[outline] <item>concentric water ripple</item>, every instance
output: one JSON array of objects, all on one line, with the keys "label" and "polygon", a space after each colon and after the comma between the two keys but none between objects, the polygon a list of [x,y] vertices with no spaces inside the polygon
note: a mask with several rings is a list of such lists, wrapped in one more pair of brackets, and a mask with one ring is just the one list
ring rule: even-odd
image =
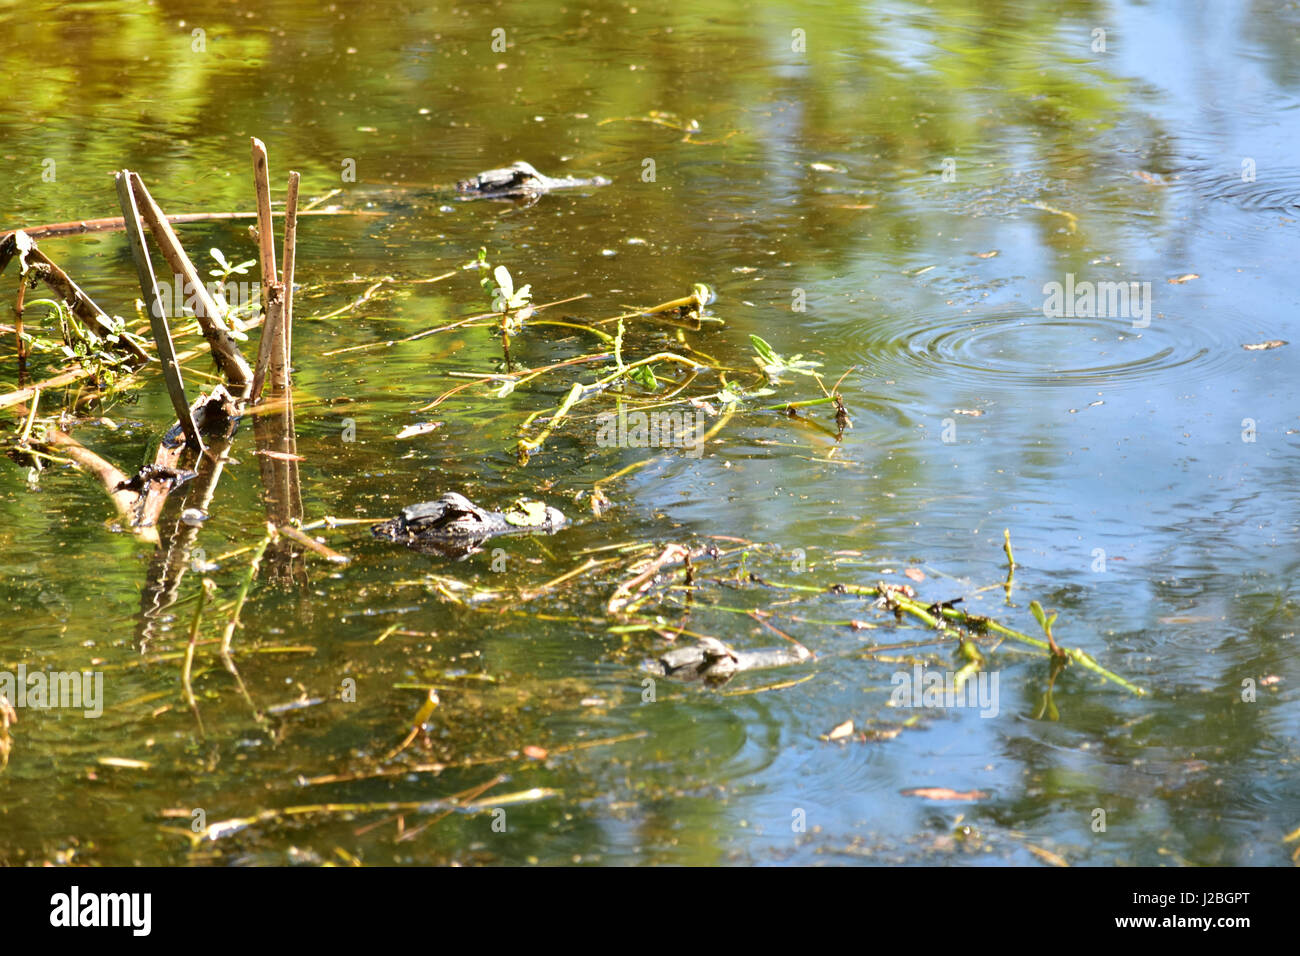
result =
[{"label": "concentric water ripple", "polygon": [[1262,156],[1257,167],[1254,159],[1245,160],[1246,168],[1240,156],[1215,162],[1197,157],[1166,173],[1170,185],[1184,188],[1201,197],[1231,203],[1243,209],[1255,211],[1278,211],[1294,215],[1300,208],[1300,174],[1286,158],[1285,152],[1277,150],[1281,157]]},{"label": "concentric water ripple", "polygon": [[969,386],[1044,387],[1147,385],[1196,380],[1242,356],[1240,344],[1251,339],[1247,324],[1227,317],[1192,328],[1185,320],[1154,316],[1146,328],[1134,328],[1132,320],[1088,317],[1050,318],[1023,312],[979,316],[891,316],[879,321],[854,340],[847,338],[836,345],[855,352],[855,359],[870,374],[897,380],[905,387],[914,377],[937,378]]}]

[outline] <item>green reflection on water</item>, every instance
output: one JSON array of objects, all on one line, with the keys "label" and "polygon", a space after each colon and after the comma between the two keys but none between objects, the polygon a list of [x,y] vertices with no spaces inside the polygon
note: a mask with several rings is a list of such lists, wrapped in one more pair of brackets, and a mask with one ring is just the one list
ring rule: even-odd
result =
[{"label": "green reflection on water", "polygon": [[[483,13],[347,3],[203,14],[108,3],[23,11],[45,29],[0,31],[0,51],[15,78],[1,112],[8,225],[113,215],[110,170],[136,168],[168,211],[248,208],[247,136],[268,142],[275,179],[299,168],[307,196],[342,186],[347,204],[375,203],[382,217],[307,221],[300,236],[296,414],[305,516],[380,517],[453,488],[494,507],[527,492],[582,519],[558,536],[502,544],[510,585],[541,586],[609,542],[731,536],[760,542],[743,567],[763,580],[788,578],[798,549],[818,582],[868,583],[922,565],[926,600],[966,595],[975,610],[1027,627],[1029,597],[1061,610],[1062,634],[1158,694],[1139,703],[1071,672],[1056,685],[1060,723],[1032,722],[1047,671],[1025,657],[1001,653],[1002,719],[940,711],[884,741],[828,744],[817,739],[844,720],[892,731],[903,722],[887,706],[890,676],[915,658],[861,656],[863,646],[916,635],[850,629],[872,609],[835,595],[797,605],[777,625],[819,652],[809,683],[744,697],[668,684],[647,704],[638,663],[657,643],[606,629],[612,575],[530,602],[449,603],[424,578],[431,572],[498,589],[491,550],[445,566],[351,530],[327,534],[353,565],[275,564],[253,593],[236,648],[311,648],[239,657],[241,673],[260,707],[320,698],[259,728],[206,644],[195,679],[206,735],[200,738],[179,694],[179,658],[201,575],[185,575],[142,660],[138,641],[150,550],[106,529],[107,502],[86,477],[52,469],[33,492],[18,467],[0,470],[0,590],[7,614],[0,664],[105,671],[111,705],[101,721],[25,711],[15,727],[0,862],[337,861],[336,847],[367,862],[512,862],[1031,861],[1025,841],[1082,862],[1281,862],[1294,750],[1277,736],[1295,714],[1270,683],[1251,707],[1239,700],[1241,677],[1282,673],[1294,620],[1287,565],[1275,556],[1223,567],[1191,556],[1182,512],[1145,526],[1147,465],[1132,465],[1103,493],[1121,497],[1120,517],[1095,510],[1072,480],[1088,450],[1144,437],[1144,407],[1108,390],[1103,425],[1061,416],[1097,396],[1043,394],[1022,375],[1128,367],[1135,385],[1170,402],[1203,374],[1242,375],[1199,360],[1199,338],[1158,324],[1141,337],[1090,327],[1063,341],[1008,334],[1039,312],[1042,281],[1109,268],[1149,278],[1189,230],[1173,193],[1132,174],[1182,162],[1151,91],[1091,52],[1091,30],[1111,9],[1097,4],[697,4],[675,11],[512,3]],[[542,301],[591,293],[563,314],[585,321],[679,296],[701,279],[717,288],[724,328],[689,334],[689,344],[733,367],[750,365],[749,334],[823,362],[829,381],[856,365],[843,387],[855,423],[842,445],[774,415],[742,415],[699,461],[672,455],[614,485],[615,508],[596,521],[580,493],[647,453],[597,447],[581,414],[523,470],[512,452],[523,419],[557,406],[577,372],[498,399],[477,388],[427,413],[414,411],[458,382],[447,373],[497,371],[500,344],[481,328],[323,358],[456,321],[484,307],[473,271],[435,285],[402,284],[467,264],[483,245]],[[451,814],[411,840],[397,837],[425,816],[313,817],[257,827],[198,849],[165,829],[308,803],[429,800],[473,788],[501,773],[500,793],[550,786],[561,798],[508,808],[505,839],[484,815]],[[448,203],[439,186],[521,157],[551,174],[604,174],[615,181],[598,192],[549,196],[532,208]],[[247,426],[199,540],[209,560],[254,542],[266,512]],[[774,639],[753,620],[709,604],[769,608],[779,598],[738,576],[733,558],[691,611],[665,604],[665,620],[751,648]],[[110,310],[129,315],[136,290],[122,237],[105,235],[42,244]],[[113,461],[136,463],[171,412],[153,384],[99,410],[122,427],[78,432]],[[447,769],[326,784],[309,778],[377,772],[411,725],[429,684],[442,702],[400,760]],[[512,359],[533,367],[581,356],[593,342],[556,327],[512,340]],[[253,255],[244,226],[187,227],[190,251]],[[1001,528],[1026,544],[1013,608],[999,598]],[[1134,569],[1106,592],[1085,569],[1097,540]],[[942,841],[959,812],[979,821],[988,848],[964,855]],[[988,792],[978,804],[923,804],[898,792],[928,786]],[[247,560],[232,556],[210,572],[228,607]],[[673,331],[638,327],[627,344],[639,355],[674,344]],[[1217,487],[1177,486],[1214,516],[1234,511]],[[363,308],[319,321],[389,274],[398,279]],[[1209,520],[1190,534],[1224,554],[1240,542]],[[1166,296],[1165,311],[1197,319],[1226,300],[1187,303]],[[436,418],[443,427],[415,441],[395,439],[402,426]],[[985,414],[956,417],[956,452],[937,437],[956,407]],[[2,388],[16,384],[9,340],[0,349]],[[1109,840],[1089,829],[1094,807],[1110,812]],[[1245,598],[1215,582],[1260,575]],[[101,765],[104,756],[148,761],[146,770]],[[356,703],[337,699],[344,679],[357,680]],[[792,289],[805,290],[809,311],[791,312]],[[915,652],[947,669],[947,649]],[[339,180],[350,159],[360,182]]]}]

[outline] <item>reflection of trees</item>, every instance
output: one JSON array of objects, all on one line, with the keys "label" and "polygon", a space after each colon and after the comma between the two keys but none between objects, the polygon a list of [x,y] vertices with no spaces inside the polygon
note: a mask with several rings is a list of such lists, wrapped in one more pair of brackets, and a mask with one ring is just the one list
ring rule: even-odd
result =
[{"label": "reflection of trees", "polygon": [[[1141,714],[1067,676],[1056,695],[1064,719],[1089,733],[1090,747],[1085,751],[1047,745],[1029,732],[1008,737],[1001,753],[1021,766],[1024,788],[1012,798],[995,801],[986,808],[991,818],[1012,829],[1056,819],[1064,841],[1073,841],[1093,864],[1113,859],[1153,866],[1172,858],[1155,855],[1162,848],[1196,864],[1259,865],[1282,862],[1276,849],[1259,846],[1259,820],[1267,808],[1296,803],[1300,796],[1293,774],[1260,775],[1263,755],[1284,754],[1294,748],[1279,733],[1277,706],[1281,699],[1258,683],[1263,676],[1285,671],[1288,656],[1282,637],[1294,629],[1295,609],[1280,593],[1240,593],[1237,578],[1223,579],[1194,568],[1195,578],[1172,577],[1151,582],[1150,608],[1194,607],[1206,612],[1204,622],[1163,623],[1152,618],[1139,629],[1110,637],[1111,647],[1150,647],[1156,643],[1168,669],[1154,681],[1157,696],[1143,703]],[[1092,807],[1106,810],[1110,836],[1094,835],[1088,830]],[[1246,677],[1255,680],[1256,703],[1241,700]],[[1043,682],[1036,675],[1024,693],[1028,701]],[[1136,834],[1144,834],[1146,851],[1134,850]],[[1299,569],[1293,567],[1279,579],[1290,580]],[[1048,601],[1054,605],[1067,603],[1054,594]]]},{"label": "reflection of trees", "polygon": [[[554,237],[551,205],[511,219],[478,208],[475,228],[513,250],[525,241],[541,251],[537,270],[599,286],[598,241],[614,246],[629,235],[653,234],[655,279],[670,286],[630,292],[636,299],[673,296],[719,253],[767,273],[749,297],[761,305],[789,305],[789,286],[864,281],[863,299],[892,303],[897,272],[861,266],[907,262],[963,214],[1033,222],[1038,247],[1060,257],[1062,272],[1101,249],[1134,260],[1134,209],[1165,201],[1141,182],[1117,186],[1126,163],[1167,174],[1183,163],[1170,136],[1088,50],[1089,29],[1111,13],[1103,3],[938,2],[882,22],[877,4],[768,7],[718,0],[632,16],[613,4],[590,17],[579,6],[509,2],[482,14],[395,8],[376,18],[372,4],[340,0],[331,16],[296,18],[283,37],[228,10],[205,14],[209,53],[190,53],[189,7],[166,0],[154,13],[108,19],[70,8],[64,29],[11,31],[0,43],[11,75],[41,78],[6,90],[6,117],[51,117],[30,133],[5,131],[11,153],[79,157],[51,189],[20,196],[27,220],[102,214],[100,173],[129,161],[161,184],[202,180],[207,208],[244,208],[246,181],[208,168],[213,155],[242,156],[248,131],[285,129],[276,153],[291,163],[306,157],[313,192],[336,185],[339,159],[358,157],[362,177],[439,183],[516,157],[532,160],[549,173],[599,170],[615,176],[617,192],[581,237]],[[1252,826],[1233,812],[1296,796],[1294,785],[1221,772],[1277,747],[1269,694],[1252,706],[1240,703],[1240,679],[1280,671],[1279,631],[1294,629],[1292,607],[1271,611],[1204,569],[1201,586],[1224,602],[1226,620],[1203,635],[1207,650],[1231,639],[1254,647],[1224,646],[1210,692],[1176,681],[1178,700],[1150,702],[1151,718],[1131,728],[1123,699],[1092,693],[1068,672],[1056,694],[1062,716],[1087,728],[1112,728],[1084,758],[1034,742],[1028,732],[1005,747],[1030,780],[1053,781],[1046,794],[996,803],[994,813],[1016,828],[1067,805],[1106,805],[1117,817],[1140,812],[1179,833],[1189,860],[1235,862],[1228,847],[1247,844]],[[819,537],[852,536],[876,521],[896,525],[921,493],[862,503],[855,471],[830,493],[843,503],[818,516]],[[717,481],[729,521],[779,539],[798,525],[793,509],[753,491],[760,451],[747,475]],[[871,436],[862,467],[883,488],[932,487],[912,442],[897,440],[907,423],[890,420]],[[1285,12],[1257,5],[1239,21],[1277,84],[1294,90],[1300,79],[1289,52],[1294,30]],[[157,554],[140,624],[143,638],[176,595],[197,530],[174,522],[168,546]],[[295,464],[259,455],[270,516],[278,525],[302,513]],[[594,124],[610,117],[645,115],[666,109],[703,124],[699,142],[683,142],[681,132],[645,123]],[[681,824],[677,800],[665,797],[643,823],[643,844],[668,839]],[[28,528],[45,519],[25,494],[0,495],[0,527]],[[437,478],[453,488],[483,478],[481,462],[459,455],[441,463]],[[292,453],[292,415],[279,425],[258,422],[258,446]],[[685,724],[676,751],[665,755],[665,793],[702,732]],[[495,651],[517,674],[529,672],[535,647],[509,639]],[[1052,215],[1025,210],[1024,198],[1088,213],[1071,234]],[[72,272],[92,276],[105,265],[95,246],[72,244]],[[1184,259],[1188,230],[1157,222],[1169,257]],[[300,580],[301,562],[288,551],[272,553],[272,574]],[[630,450],[594,460],[591,473],[602,476],[642,456]],[[505,26],[516,48],[502,57],[489,52],[488,29]],[[628,481],[629,490],[690,472],[688,462]],[[1153,607],[1182,607],[1187,597],[1156,581]],[[787,42],[792,27],[808,30],[808,54],[795,55]],[[640,162],[648,156],[659,164],[658,183],[639,184]],[[494,347],[484,339],[465,354],[486,367]],[[958,180],[943,184],[939,167],[946,156],[958,159]],[[1049,467],[1057,450],[1046,442],[1026,453]],[[1201,776],[1182,765],[1194,754],[1212,765]],[[727,317],[740,333],[753,321],[738,309]],[[50,533],[74,544],[83,532],[55,527]],[[359,466],[344,476],[352,489],[366,486]],[[176,504],[194,504],[208,472]],[[813,160],[844,168],[842,173],[810,170]],[[449,293],[453,309],[478,294]],[[103,502],[94,497],[78,511],[93,515]],[[854,438],[876,427],[862,415]],[[787,340],[808,336],[789,320]],[[416,104],[431,109],[431,120],[412,116]],[[447,240],[448,261],[464,251]],[[1198,658],[1196,676],[1216,666]]]}]

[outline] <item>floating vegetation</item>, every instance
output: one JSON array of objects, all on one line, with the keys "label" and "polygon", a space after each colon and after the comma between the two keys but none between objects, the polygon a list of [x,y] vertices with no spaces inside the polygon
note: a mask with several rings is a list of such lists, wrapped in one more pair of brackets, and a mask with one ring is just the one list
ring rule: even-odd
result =
[{"label": "floating vegetation", "polygon": [[781,384],[781,375],[788,373],[809,376],[820,379],[817,369],[821,367],[821,362],[802,359],[802,354],[797,354],[788,358],[781,357],[764,339],[756,335],[750,335],[750,339],[757,353],[755,361],[771,385]]},{"label": "floating vegetation", "polygon": [[[1013,645],[1049,671],[1035,719],[1059,719],[1054,691],[1069,665],[1142,696],[1143,689],[1056,638],[1057,613],[1029,604],[1046,640],[957,606],[975,594],[925,601],[909,583],[842,584],[820,569],[797,583],[773,578],[761,561],[774,547],[726,536],[618,542],[583,551],[559,574],[548,536],[571,523],[557,508],[527,497],[494,512],[447,488],[439,500],[405,506],[397,518],[306,521],[300,467],[313,453],[299,454],[292,373],[298,179],[290,173],[282,258],[277,269],[265,148],[255,139],[252,152],[258,224],[256,259],[239,261],[212,247],[208,290],[139,177],[124,169],[115,180],[153,343],[97,307],[20,233],[0,244],[0,266],[19,256],[25,284],[44,277],[59,297],[25,303],[49,310],[49,319],[16,331],[24,351],[54,351],[79,366],[0,397],[17,421],[9,452],[36,477],[49,462],[72,463],[95,476],[112,502],[118,529],[156,547],[142,591],[137,664],[176,666],[175,705],[206,742],[217,723],[205,720],[202,702],[233,690],[239,720],[277,741],[288,715],[349,699],[348,676],[337,689],[297,683],[288,702],[256,681],[255,655],[314,654],[311,644],[263,644],[239,639],[245,626],[275,630],[258,598],[268,585],[307,594],[309,560],[336,577],[352,558],[317,534],[359,524],[375,526],[361,541],[389,538],[441,559],[466,559],[502,535],[552,559],[517,561],[488,586],[469,564],[450,564],[384,583],[383,594],[415,596],[348,614],[401,614],[437,601],[466,617],[561,621],[604,639],[593,651],[665,694],[783,694],[819,678],[824,662],[841,657],[873,668],[893,654],[951,656],[954,687],[974,686]],[[503,362],[490,355],[488,369],[448,372],[455,381],[417,411],[470,399],[500,408],[519,466],[566,443],[643,449],[646,454],[591,482],[584,504],[597,519],[616,504],[618,482],[672,453],[700,457],[735,421],[815,432],[838,445],[854,423],[839,388],[852,366],[830,385],[822,360],[782,352],[760,334],[747,335],[753,354],[735,368],[710,355],[709,336],[730,334],[715,290],[703,281],[651,306],[622,303],[583,315],[588,290],[546,303],[483,246],[474,261],[415,283],[450,282],[447,297],[481,302],[474,277],[490,308],[400,338],[339,349],[322,355],[406,345],[440,334],[500,336]],[[637,741],[644,731],[595,740],[535,739],[454,759],[455,746],[435,739],[471,683],[503,688],[499,723],[528,696],[496,674],[466,675],[444,666],[413,670],[391,689],[420,692],[389,725],[391,734],[339,772],[298,781],[315,786],[501,763],[523,771],[586,748]],[[144,462],[129,472],[84,447],[66,429],[67,407],[51,407],[50,390],[74,381],[143,383],[142,361],[156,362],[176,420],[158,434]],[[197,847],[257,826],[283,826],[296,819],[378,817],[356,832],[393,822],[402,841],[447,818],[560,797],[559,789],[540,786],[485,796],[509,778],[503,773],[459,791],[428,799],[294,803],[174,831]],[[216,492],[224,469],[241,461],[258,477],[265,513],[229,531],[236,546],[210,560],[198,543],[222,508]],[[584,351],[537,367],[520,367],[511,358],[512,340],[532,345],[556,328]],[[194,285],[195,302],[167,310],[146,242],[149,236],[177,275]],[[825,735],[827,741],[887,741],[919,721],[885,725],[850,718]],[[398,619],[367,631],[366,646],[432,638]],[[402,282],[386,275],[364,280],[364,292],[318,321],[357,309]],[[217,383],[194,397],[186,362],[206,353],[215,361]],[[709,632],[717,615],[732,615],[758,635],[753,646]],[[442,421],[421,421],[381,432],[389,441],[408,442],[439,430]],[[0,767],[10,758],[15,711],[0,696]],[[100,758],[98,766],[146,773],[156,762],[116,756]],[[246,360],[239,346],[261,324],[256,360]],[[581,687],[582,706],[605,707],[605,691]],[[1015,566],[1008,533],[1004,539],[1009,603]],[[173,336],[203,335],[203,346],[178,351]],[[241,288],[256,266],[259,293],[253,300]],[[903,627],[907,641],[864,642]],[[170,629],[183,609],[187,626],[179,643]],[[171,513],[179,519],[163,521],[165,502],[183,496]],[[908,567],[903,575],[919,586],[926,574]],[[421,755],[446,745],[436,763]],[[419,443],[399,446],[415,456]]]}]

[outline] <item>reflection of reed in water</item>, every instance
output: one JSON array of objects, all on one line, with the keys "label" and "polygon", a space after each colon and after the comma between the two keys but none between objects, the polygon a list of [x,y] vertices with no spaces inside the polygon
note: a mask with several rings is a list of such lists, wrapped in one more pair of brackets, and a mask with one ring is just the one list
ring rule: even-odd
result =
[{"label": "reflection of reed in water", "polygon": [[[288,391],[274,401],[277,407],[263,408],[254,423],[254,434],[263,488],[268,522],[278,528],[300,524],[303,512],[292,396]],[[266,550],[266,563],[269,581],[287,585],[293,582],[304,589],[307,584],[304,552],[287,536],[279,536]]]},{"label": "reflection of reed in water", "polygon": [[[196,423],[209,436],[206,450],[195,463],[196,476],[181,486],[183,493],[171,521],[161,522],[161,513],[173,487],[170,483],[150,481],[142,492],[136,524],[148,527],[159,526],[159,544],[151,560],[146,582],[141,591],[141,609],[136,632],[138,649],[144,653],[155,636],[155,625],[173,605],[186,569],[200,560],[203,553],[194,548],[200,524],[184,522],[180,516],[188,509],[196,509],[205,514],[214,496],[237,425],[233,401],[223,387],[218,386],[212,393],[196,402],[192,412]],[[186,447],[178,425],[161,441],[155,461],[176,468]]]}]

